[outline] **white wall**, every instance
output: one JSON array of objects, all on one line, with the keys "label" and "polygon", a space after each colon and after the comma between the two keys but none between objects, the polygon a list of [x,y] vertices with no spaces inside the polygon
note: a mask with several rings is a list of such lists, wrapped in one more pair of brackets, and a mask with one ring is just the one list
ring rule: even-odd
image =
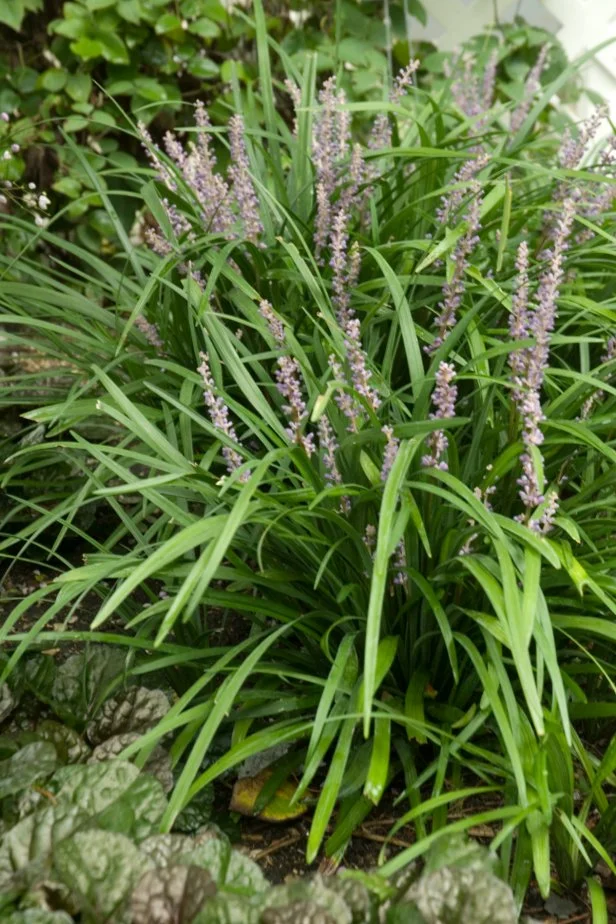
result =
[{"label": "white wall", "polygon": [[[468,38],[495,22],[495,14],[501,22],[511,21],[517,13],[532,24],[552,32],[562,43],[571,60],[609,38],[615,39],[613,43],[597,54],[596,59],[582,69],[584,83],[604,96],[610,107],[612,119],[616,122],[616,0],[423,0],[428,16],[427,26],[423,27],[413,19],[410,27],[418,39],[425,38],[433,41],[443,50],[453,50]],[[582,118],[594,107],[585,99],[570,110],[573,117]]]}]

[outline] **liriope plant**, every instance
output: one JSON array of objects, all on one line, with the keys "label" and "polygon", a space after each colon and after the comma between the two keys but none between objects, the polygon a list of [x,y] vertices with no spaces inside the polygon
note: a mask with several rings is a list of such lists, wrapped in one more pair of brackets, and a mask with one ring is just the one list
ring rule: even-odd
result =
[{"label": "liriope plant", "polygon": [[[273,84],[262,17],[256,4],[261,105],[239,95],[227,129],[213,128],[202,104],[185,139],[169,134],[160,147],[139,127],[154,172],[141,195],[156,224],[143,234],[147,249],[131,253],[137,278],[118,290],[118,316],[67,399],[27,413],[32,422],[49,427],[49,439],[16,453],[4,482],[18,484],[41,459],[71,459],[82,480],[78,488],[2,543],[8,551],[21,542],[31,551],[52,529],[75,530],[78,510],[106,503],[114,516],[111,534],[97,540],[84,566],[66,570],[37,596],[54,600],[28,637],[13,630],[25,603],[6,621],[1,635],[18,644],[5,675],[57,612],[94,587],[103,599],[91,629],[102,634],[113,615],[154,648],[172,645],[163,662],[180,696],[162,725],[126,751],[144,760],[160,737],[175,730],[176,783],[162,826],[167,829],[194,794],[256,753],[285,745],[279,776],[297,774],[296,798],[315,802],[306,855],[311,862],[322,849],[339,860],[355,829],[396,779],[403,789],[399,825],[414,824],[418,842],[384,866],[389,875],[450,830],[490,824],[502,867],[521,901],[532,872],[547,896],[552,861],[567,882],[579,882],[600,855],[609,865],[613,746],[601,758],[587,742],[583,721],[614,716],[613,459],[613,145],[593,150],[601,113],[560,140],[536,124],[557,87],[539,85],[547,48],[527,79],[527,97],[517,106],[492,105],[494,65],[483,82],[452,72],[449,90],[433,97],[414,85],[414,62],[401,72],[383,104],[349,104],[333,76],[317,89],[313,61],[301,76],[282,58],[289,80]],[[241,646],[218,645],[215,614],[221,609],[246,627]],[[448,822],[449,807],[473,796],[487,801],[486,809]],[[284,120],[275,102],[292,99],[295,118]],[[214,760],[211,746],[226,735],[228,747]],[[2,296],[6,305],[26,294],[8,287]]]}]

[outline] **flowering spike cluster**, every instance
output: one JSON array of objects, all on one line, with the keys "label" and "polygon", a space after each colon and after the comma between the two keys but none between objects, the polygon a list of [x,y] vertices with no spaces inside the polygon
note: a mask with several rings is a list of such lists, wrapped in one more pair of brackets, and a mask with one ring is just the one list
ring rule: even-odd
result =
[{"label": "flowering spike cluster", "polygon": [[[276,381],[278,390],[287,403],[283,405],[283,410],[289,422],[286,432],[292,442],[297,443],[310,456],[315,450],[314,438],[312,434],[306,434],[302,432],[307,416],[307,408],[302,395],[301,372],[298,361],[293,357],[284,354],[277,359]],[[275,314],[270,303],[263,299],[259,306],[260,313],[267,323],[271,334],[279,347],[285,347],[284,328],[281,321]]]},{"label": "flowering spike cluster", "polygon": [[294,109],[294,114],[293,133],[296,137],[298,133],[298,111],[301,105],[302,94],[300,89],[296,83],[288,77],[284,82],[284,85],[292,101]]},{"label": "flowering spike cluster", "polygon": [[[458,59],[462,65],[461,73],[451,86],[451,92],[454,100],[459,109],[467,116],[471,118],[481,113],[481,99],[478,84],[474,72],[476,62],[472,54],[466,52]],[[454,66],[458,64],[457,60]]]},{"label": "flowering spike cluster", "polygon": [[489,58],[484,72],[484,76],[482,84],[481,103],[484,112],[490,109],[493,103],[496,83],[497,69],[499,53],[497,49],[494,49]]},{"label": "flowering spike cluster", "polygon": [[[251,178],[244,136],[244,126],[241,116],[237,115],[230,120],[229,129],[231,160],[229,175],[230,185],[216,170],[216,159],[210,144],[211,124],[203,103],[197,102],[195,109],[195,119],[198,131],[196,143],[191,142],[185,147],[171,131],[165,135],[164,144],[168,158],[176,167],[187,186],[195,196],[199,207],[199,219],[203,226],[214,233],[222,234],[229,239],[234,238],[238,219],[232,208],[232,198],[236,201],[240,218],[243,224],[246,237],[254,241],[262,231],[257,198]],[[160,179],[170,191],[177,191],[177,182],[170,167],[160,159],[146,127],[140,124],[140,133],[151,162]],[[166,200],[162,200],[176,235],[188,230],[188,221]]]},{"label": "flowering spike cluster", "polygon": [[[351,115],[345,108],[346,98],[344,91],[336,89],[336,80],[332,76],[324,84],[319,94],[320,107],[315,123],[313,138],[313,159],[316,175],[316,200],[317,208],[314,239],[317,259],[332,235],[335,218],[334,197],[340,193],[339,210],[347,215],[358,202],[358,191],[365,174],[365,170],[361,146],[355,145],[351,151]],[[347,169],[344,165],[350,156],[350,163]]]},{"label": "flowering spike cluster", "polygon": [[376,544],[376,527],[372,524],[367,524],[364,535],[364,544],[371,558],[373,558]]},{"label": "flowering spike cluster", "polygon": [[[375,151],[390,148],[392,143],[392,128],[388,112],[377,113],[371,130],[368,142],[368,149]],[[420,64],[420,60],[411,60],[407,66],[399,72],[394,80],[389,97],[389,102],[396,105],[400,103],[407,91],[413,84],[413,78]]]},{"label": "flowering spike cluster", "polygon": [[160,181],[166,185],[169,190],[174,191],[178,189],[172,172],[166,164],[159,158],[157,149],[149,132],[143,122],[138,122],[138,132],[147,156],[156,172]]},{"label": "flowering spike cluster", "polygon": [[[335,401],[342,412],[349,422],[347,429],[351,432],[357,432],[357,408],[350,394],[343,388],[337,391],[335,397]],[[329,355],[329,364],[331,368],[335,379],[346,386],[346,377],[341,364],[335,354]]]},{"label": "flowering spike cluster", "polygon": [[[432,401],[435,411],[429,415],[431,419],[450,419],[455,417],[455,405],[457,397],[457,388],[453,383],[455,376],[455,369],[453,365],[445,362],[441,362],[436,373],[436,382],[432,397]],[[431,432],[427,440],[427,445],[430,452],[421,459],[423,467],[436,467],[445,471],[449,468],[443,458],[448,446],[448,439],[444,431],[438,429]]]},{"label": "flowering spike cluster", "polygon": [[577,138],[574,138],[568,127],[565,131],[559,154],[559,159],[562,167],[566,169],[576,169],[583,158],[587,147],[595,136],[601,124],[605,119],[608,113],[606,106],[598,106],[594,111],[581,125]]},{"label": "flowering spike cluster", "polygon": [[535,530],[540,528],[538,520],[528,520],[531,511],[546,500],[540,491],[539,480],[531,447],[540,447],[544,438],[540,426],[544,418],[541,405],[541,389],[548,364],[551,335],[554,328],[559,290],[564,276],[563,264],[574,217],[574,203],[572,199],[566,199],[556,224],[552,247],[547,253],[548,265],[541,275],[534,305],[528,306],[528,255],[525,247],[519,247],[517,262],[519,276],[510,319],[510,332],[513,339],[533,337],[535,343],[531,347],[513,352],[510,356],[510,365],[512,372],[513,397],[522,420],[522,437],[524,451],[521,457],[522,474],[518,481],[521,499],[527,511],[528,525]]},{"label": "flowering spike cluster", "polygon": [[[509,318],[509,330],[512,341],[522,341],[528,339],[530,335],[530,320],[528,307],[529,291],[529,283],[528,270],[529,262],[528,245],[526,241],[522,241],[519,246],[516,259],[517,280],[515,289],[512,299],[512,308]],[[526,366],[526,357],[522,350],[514,350],[509,355],[509,364],[513,374],[514,393],[514,400],[518,403],[521,399],[521,389]]]},{"label": "flowering spike cluster", "polygon": [[436,320],[437,333],[432,343],[425,348],[426,353],[434,353],[443,343],[448,333],[456,324],[457,313],[460,306],[465,289],[465,275],[469,256],[479,240],[478,232],[480,221],[480,208],[481,204],[480,187],[477,181],[469,183],[473,196],[465,217],[467,228],[456,243],[452,254],[453,262],[453,273],[450,281],[443,286],[443,300],[439,305],[440,313]]},{"label": "flowering spike cluster", "polygon": [[510,125],[512,132],[516,132],[521,126],[529,112],[532,102],[534,96],[541,86],[541,76],[545,68],[548,53],[550,45],[547,43],[542,46],[535,63],[529,72],[525,84],[523,94],[523,99],[512,113]]},{"label": "flowering spike cluster", "polygon": [[243,223],[245,235],[249,240],[257,240],[263,229],[259,213],[259,204],[250,173],[250,166],[245,141],[244,124],[241,115],[237,114],[229,120],[229,133],[231,157],[231,165],[229,169],[229,175],[233,184],[233,192]]},{"label": "flowering spike cluster", "polygon": [[[368,369],[367,358],[362,345],[360,323],[350,305],[350,292],[357,284],[360,268],[360,253],[358,245],[354,242],[349,255],[347,251],[348,240],[346,214],[340,209],[335,218],[331,244],[332,254],[330,262],[333,272],[332,280],[333,300],[337,319],[343,333],[346,358],[351,376],[347,379],[337,361],[332,364],[336,377],[348,382],[358,394],[365,398],[374,411],[380,406],[380,400],[376,391],[370,384],[371,375]],[[350,422],[349,430],[355,431],[357,427],[356,420],[360,411],[347,393],[337,396],[337,403]]]},{"label": "flowering spike cluster", "polygon": [[393,428],[389,426],[382,426],[382,432],[386,438],[386,442],[381,471],[381,480],[386,481],[395,460],[399,446],[399,441],[394,435]]},{"label": "flowering spike cluster", "polygon": [[337,112],[338,106],[346,101],[343,91],[336,91],[336,77],[330,77],[324,84],[319,94],[320,109],[315,124],[313,136],[313,159],[316,171],[317,209],[315,240],[317,256],[326,245],[330,234],[332,218],[332,198],[337,186],[339,172],[338,163],[346,138],[346,124],[340,122]]},{"label": "flowering spike cluster", "polygon": [[[613,183],[591,183],[588,193],[584,187],[584,200],[580,200],[577,204],[578,214],[596,222],[605,212],[610,210],[616,195],[616,188]],[[612,137],[606,142],[599,159],[598,166],[601,170],[601,179],[616,179],[616,138]],[[580,244],[592,238],[595,233],[589,228],[585,228],[576,235],[576,243]]]},{"label": "flowering spike cluster", "polygon": [[287,402],[282,408],[289,421],[289,425],[286,429],[287,434],[291,440],[299,445],[310,456],[315,450],[314,437],[310,434],[306,434],[302,432],[303,425],[307,418],[307,411],[305,402],[302,395],[301,386],[301,370],[298,362],[294,357],[282,356],[277,361],[278,368],[276,372],[277,387],[280,393]]},{"label": "flowering spike cluster", "polygon": [[[582,420],[588,419],[593,406],[604,398],[604,391],[600,389],[595,392],[585,401],[580,414]],[[601,363],[604,364],[616,360],[616,337],[611,337],[607,342],[605,351],[601,358]]]},{"label": "flowering spike cluster", "polygon": [[[342,477],[338,468],[336,458],[336,453],[339,447],[334,432],[325,415],[319,419],[319,443],[320,447],[323,452],[323,461],[325,472],[325,479],[327,483],[333,486],[342,484]],[[351,507],[350,497],[343,495],[340,499],[340,512],[344,514],[350,513]]]},{"label": "flowering spike cluster", "polygon": [[408,588],[407,560],[404,539],[401,539],[396,548],[394,559],[394,566],[395,572],[393,580],[394,585],[402,586],[406,591]]},{"label": "flowering spike cluster", "polygon": [[324,414],[319,420],[319,443],[320,447],[323,451],[323,457],[325,472],[325,480],[331,485],[341,484],[342,480],[336,461],[336,453],[338,449],[338,445],[333,431],[326,416]]},{"label": "flowering spike cluster", "polygon": [[148,343],[158,350],[162,350],[164,343],[155,324],[148,322],[146,318],[142,315],[138,315],[135,321],[135,326],[144,336]]},{"label": "flowering spike cluster", "polygon": [[449,220],[457,210],[478,173],[489,163],[489,155],[485,152],[480,152],[477,156],[464,162],[452,178],[452,189],[441,198],[440,206],[436,213],[437,219],[443,224],[447,224]]},{"label": "flowering spike cluster", "polygon": [[[215,386],[209,366],[208,358],[205,353],[200,353],[201,364],[197,370],[202,379],[204,388],[204,400],[209,412],[210,419],[214,427],[222,433],[230,440],[236,443],[238,442],[236,432],[230,417],[229,409],[222,398],[215,393]],[[242,463],[241,455],[233,448],[223,444],[222,453],[227,465],[227,470],[232,474]],[[247,471],[240,476],[240,481],[246,481],[251,474]]]}]

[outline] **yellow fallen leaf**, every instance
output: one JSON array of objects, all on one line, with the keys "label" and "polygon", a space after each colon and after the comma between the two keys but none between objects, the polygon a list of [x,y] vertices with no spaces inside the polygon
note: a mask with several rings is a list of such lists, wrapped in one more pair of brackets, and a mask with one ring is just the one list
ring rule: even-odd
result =
[{"label": "yellow fallen leaf", "polygon": [[253,816],[272,822],[284,822],[299,817],[307,811],[307,806],[300,802],[291,806],[290,804],[298,785],[288,780],[280,786],[266,807],[255,816],[254,808],[258,798],[264,787],[272,775],[272,769],[266,769],[252,777],[245,777],[237,780],[233,788],[229,810],[247,816]]}]

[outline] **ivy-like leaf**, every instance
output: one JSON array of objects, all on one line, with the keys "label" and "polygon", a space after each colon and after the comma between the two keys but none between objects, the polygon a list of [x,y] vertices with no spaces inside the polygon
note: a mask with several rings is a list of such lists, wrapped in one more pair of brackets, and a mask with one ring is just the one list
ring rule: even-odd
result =
[{"label": "ivy-like leaf", "polygon": [[53,858],[54,869],[59,879],[68,885],[81,910],[97,924],[112,921],[116,924],[129,919],[123,908],[139,880],[152,862],[125,836],[107,831],[89,830],[80,832],[60,843],[54,851]]},{"label": "ivy-like leaf", "polygon": [[52,774],[57,762],[56,748],[51,743],[43,741],[28,744],[6,760],[0,762],[0,799],[26,789],[38,780],[42,780]]},{"label": "ivy-like leaf", "polygon": [[87,725],[87,736],[92,744],[97,745],[115,736],[133,732],[142,734],[157,724],[166,714],[170,707],[169,700],[163,691],[156,689],[152,690],[144,687],[132,687],[106,701],[94,719]]},{"label": "ivy-like leaf", "polygon": [[132,894],[130,901],[131,924],[189,924],[207,900],[215,896],[216,887],[209,873],[204,869],[194,866],[175,865],[146,872],[139,881]]}]

